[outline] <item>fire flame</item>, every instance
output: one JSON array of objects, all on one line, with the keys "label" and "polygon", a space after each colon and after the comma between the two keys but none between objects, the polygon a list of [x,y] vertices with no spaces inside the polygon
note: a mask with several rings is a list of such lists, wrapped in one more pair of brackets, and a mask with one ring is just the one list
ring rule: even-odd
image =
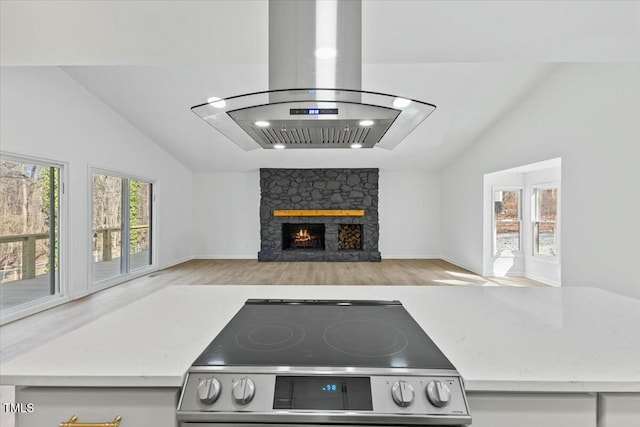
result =
[{"label": "fire flame", "polygon": [[308,230],[306,229],[300,229],[294,236],[296,240],[302,241],[307,240],[309,240],[311,237]]}]

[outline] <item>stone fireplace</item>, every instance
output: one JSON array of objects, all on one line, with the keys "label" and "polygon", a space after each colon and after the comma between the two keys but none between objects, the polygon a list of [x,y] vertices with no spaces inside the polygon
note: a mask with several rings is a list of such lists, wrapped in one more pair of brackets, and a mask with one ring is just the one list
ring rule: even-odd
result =
[{"label": "stone fireplace", "polygon": [[381,257],[378,248],[379,231],[378,214],[378,169],[368,168],[364,169],[260,169],[261,202],[260,215],[261,249],[258,255],[258,261],[380,261]]}]

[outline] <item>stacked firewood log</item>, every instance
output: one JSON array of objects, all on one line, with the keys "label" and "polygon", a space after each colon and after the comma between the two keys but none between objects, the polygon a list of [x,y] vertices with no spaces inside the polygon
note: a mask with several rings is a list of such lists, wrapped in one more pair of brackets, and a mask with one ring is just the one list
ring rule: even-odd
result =
[{"label": "stacked firewood log", "polygon": [[340,225],[338,233],[338,249],[362,249],[362,244],[361,227],[358,225]]}]

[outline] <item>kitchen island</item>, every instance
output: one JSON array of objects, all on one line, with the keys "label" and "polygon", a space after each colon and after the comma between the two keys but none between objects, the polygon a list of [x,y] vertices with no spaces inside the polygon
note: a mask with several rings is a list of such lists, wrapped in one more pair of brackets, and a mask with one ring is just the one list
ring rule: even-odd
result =
[{"label": "kitchen island", "polygon": [[176,400],[186,372],[199,354],[249,298],[326,299],[372,299],[399,300],[456,367],[465,380],[474,426],[554,426],[607,427],[640,424],[640,301],[593,288],[477,288],[392,286],[378,287],[350,286],[172,286],[155,293],[2,365],[0,372],[2,385],[16,385],[16,403],[22,405],[16,416],[16,427],[55,426],[77,414],[79,422],[106,422],[122,415],[121,427],[137,426],[174,427]]}]

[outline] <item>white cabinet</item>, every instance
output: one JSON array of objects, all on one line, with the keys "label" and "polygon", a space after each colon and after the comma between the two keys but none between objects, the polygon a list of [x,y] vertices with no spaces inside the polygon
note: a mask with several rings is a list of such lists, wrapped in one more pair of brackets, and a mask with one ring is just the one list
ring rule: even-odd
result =
[{"label": "white cabinet", "polygon": [[640,393],[600,393],[598,404],[598,427],[631,427],[640,426]]},{"label": "white cabinet", "polygon": [[[177,427],[175,411],[179,394],[179,388],[43,387],[18,387],[16,391],[16,401],[25,406],[31,403],[32,410],[16,414],[16,427],[54,427],[76,415],[80,423],[104,423],[112,421],[118,415],[122,417],[119,427]],[[595,393],[514,393],[469,391],[467,395],[473,421],[472,427],[621,427],[640,426],[640,393],[601,393],[597,398]]]},{"label": "white cabinet", "polygon": [[179,388],[149,388],[57,387],[18,387],[16,391],[16,401],[25,404],[31,403],[33,408],[32,412],[16,413],[16,427],[56,427],[62,422],[67,422],[75,414],[78,418],[78,423],[104,423],[113,421],[116,416],[122,416],[120,427],[176,427],[176,417],[175,413]]},{"label": "white cabinet", "polygon": [[468,392],[468,400],[472,417],[472,427],[590,427],[596,427],[596,421],[597,399],[595,394],[583,393],[511,393],[489,392]]}]

